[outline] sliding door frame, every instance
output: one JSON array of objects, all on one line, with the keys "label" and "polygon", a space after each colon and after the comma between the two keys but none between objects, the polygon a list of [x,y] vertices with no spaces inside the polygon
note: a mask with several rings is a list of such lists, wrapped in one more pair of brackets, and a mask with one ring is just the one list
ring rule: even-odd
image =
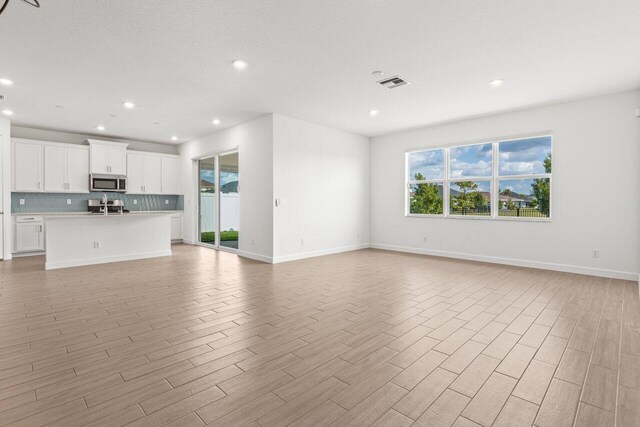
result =
[{"label": "sliding door frame", "polygon": [[[195,244],[200,246],[232,253],[238,253],[239,249],[228,248],[220,245],[220,211],[221,213],[220,204],[221,199],[220,188],[220,157],[226,155],[237,153],[239,159],[239,147],[231,149],[217,152],[193,158],[195,173],[195,191],[194,191],[196,203],[195,216],[196,214],[195,229]],[[215,240],[213,244],[201,242],[201,204],[200,181],[200,161],[209,158],[214,158],[215,180],[214,184],[215,198],[215,205],[214,232]],[[241,184],[238,181],[238,186]]]}]

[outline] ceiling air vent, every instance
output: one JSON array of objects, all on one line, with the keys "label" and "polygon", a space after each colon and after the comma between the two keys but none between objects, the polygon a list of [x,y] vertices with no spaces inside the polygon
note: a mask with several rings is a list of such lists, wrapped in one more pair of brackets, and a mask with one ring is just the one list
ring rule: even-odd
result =
[{"label": "ceiling air vent", "polygon": [[394,77],[387,78],[379,81],[377,83],[389,89],[397,88],[398,87],[409,84],[409,83],[398,76],[394,76]]}]

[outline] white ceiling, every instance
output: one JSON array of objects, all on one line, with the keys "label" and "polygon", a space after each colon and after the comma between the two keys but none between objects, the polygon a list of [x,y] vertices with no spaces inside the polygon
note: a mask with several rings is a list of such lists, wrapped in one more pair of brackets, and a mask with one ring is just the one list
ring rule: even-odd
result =
[{"label": "white ceiling", "polygon": [[[104,124],[108,136],[169,143],[171,135],[177,135],[180,143],[217,130],[210,121],[220,117],[224,128],[270,112],[274,112],[370,136],[402,129],[591,95],[640,87],[640,0],[449,0],[182,0],[133,1],[129,0],[40,0],[41,9],[13,0],[0,18],[0,77],[10,77],[16,84],[0,89],[7,99],[0,102],[0,109],[9,108],[16,113],[11,119],[20,125],[96,134],[95,126]],[[384,70],[385,76],[400,75],[412,84],[391,90],[374,85],[373,70]],[[244,72],[235,71],[230,63],[239,57],[250,64]],[[487,82],[498,77],[506,81],[501,88],[491,88]],[[121,107],[124,100],[132,100],[139,106],[131,112]],[[376,118],[367,115],[370,109],[381,110]]]}]

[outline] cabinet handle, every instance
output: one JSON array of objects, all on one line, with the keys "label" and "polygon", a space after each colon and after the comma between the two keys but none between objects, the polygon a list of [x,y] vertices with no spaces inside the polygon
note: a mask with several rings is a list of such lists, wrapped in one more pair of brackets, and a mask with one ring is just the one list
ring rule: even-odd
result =
[{"label": "cabinet handle", "polygon": [[39,225],[39,232],[42,232],[43,230],[43,226],[41,225]]}]

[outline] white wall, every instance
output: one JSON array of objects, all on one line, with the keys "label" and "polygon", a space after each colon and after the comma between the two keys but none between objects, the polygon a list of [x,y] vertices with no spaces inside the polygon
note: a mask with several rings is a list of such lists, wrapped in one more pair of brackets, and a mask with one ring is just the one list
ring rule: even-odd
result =
[{"label": "white wall", "polygon": [[[371,139],[371,240],[374,247],[393,249],[580,272],[590,274],[636,279],[640,268],[640,166],[640,119],[634,116],[634,109],[640,107],[640,91],[627,92],[403,132]],[[486,140],[501,137],[545,133],[550,132],[554,134],[552,207],[553,219],[550,223],[510,222],[454,219],[409,218],[404,216],[404,150]],[[592,249],[600,250],[600,258],[592,259]]]},{"label": "white wall", "polygon": [[267,115],[180,145],[179,152],[182,158],[181,172],[184,195],[184,240],[192,243],[196,241],[197,215],[197,171],[192,160],[235,149],[239,150],[239,162],[240,184],[239,195],[240,215],[239,254],[265,261],[271,261],[273,254],[273,211],[272,206],[273,184],[273,136],[272,115]]},{"label": "white wall", "polygon": [[[275,114],[274,118],[273,181],[274,197],[282,201],[278,208],[274,208],[274,262],[278,262],[369,246],[369,138]],[[243,179],[241,166],[241,184]]]},{"label": "white wall", "polygon": [[0,193],[0,211],[4,212],[2,224],[3,232],[3,242],[0,242],[3,246],[3,251],[4,259],[11,259],[11,243],[12,239],[11,226],[11,199],[10,188],[11,176],[10,169],[11,165],[10,158],[10,146],[11,130],[10,121],[4,118],[0,118],[0,186],[2,187]]},{"label": "white wall", "polygon": [[167,154],[178,154],[178,150],[177,145],[155,143],[149,142],[134,141],[119,139],[114,139],[102,136],[47,130],[26,127],[12,126],[11,130],[13,138],[20,138],[40,140],[55,142],[75,144],[81,144],[87,139],[116,141],[129,143],[128,150],[152,152]]}]

